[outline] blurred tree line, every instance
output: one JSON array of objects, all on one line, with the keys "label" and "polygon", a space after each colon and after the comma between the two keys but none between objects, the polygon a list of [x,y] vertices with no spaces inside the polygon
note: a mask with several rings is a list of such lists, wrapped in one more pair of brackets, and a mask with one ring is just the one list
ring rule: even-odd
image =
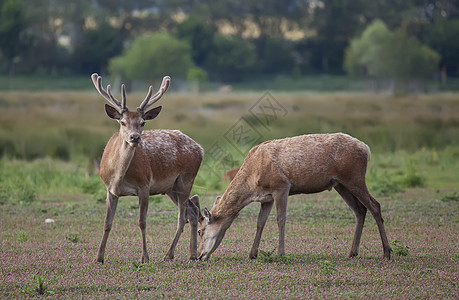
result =
[{"label": "blurred tree line", "polygon": [[307,74],[344,74],[404,80],[429,77],[435,74],[444,80],[449,76],[459,76],[459,5],[451,0],[380,0],[376,1],[354,0],[288,0],[284,1],[228,0],[215,1],[209,0],[76,0],[68,1],[46,0],[0,0],[0,74],[71,74],[110,73],[128,79],[153,80],[166,73],[189,80],[203,81],[209,78],[219,81],[230,82],[281,74],[292,76]]}]

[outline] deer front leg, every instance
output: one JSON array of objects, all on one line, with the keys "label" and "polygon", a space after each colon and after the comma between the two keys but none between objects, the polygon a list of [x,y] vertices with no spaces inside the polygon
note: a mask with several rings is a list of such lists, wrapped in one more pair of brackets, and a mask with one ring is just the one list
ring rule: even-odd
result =
[{"label": "deer front leg", "polygon": [[190,223],[191,230],[190,249],[190,260],[196,260],[197,258],[197,234],[198,222],[200,214],[200,209],[199,196],[195,195],[189,199],[188,203],[187,214],[187,218]]},{"label": "deer front leg", "polygon": [[184,186],[182,181],[180,177],[178,177],[174,185],[172,192],[168,194],[169,196],[178,207],[178,215],[177,228],[176,233],[169,250],[164,258],[164,261],[169,261],[174,258],[174,254],[175,248],[186,223],[186,217],[188,204],[188,200],[189,192],[187,195],[184,191]]},{"label": "deer front leg", "polygon": [[273,204],[272,200],[271,202],[269,202],[261,203],[260,211],[259,212],[257,224],[257,229],[252,247],[248,257],[251,259],[256,259],[258,255],[258,250],[263,230],[270,212],[272,208]]},{"label": "deer front leg", "polygon": [[95,262],[102,263],[104,262],[104,257],[105,249],[107,241],[112,225],[117,206],[118,201],[118,197],[112,194],[108,191],[107,190],[106,209],[106,215],[104,225],[104,233],[102,239],[97,256],[95,260]]},{"label": "deer front leg", "polygon": [[285,229],[286,217],[288,194],[288,190],[284,190],[273,194],[274,200],[276,204],[277,215],[277,219],[279,234],[279,236],[278,255],[282,256],[285,255]]},{"label": "deer front leg", "polygon": [[149,258],[146,245],[146,220],[148,208],[149,201],[149,197],[148,192],[145,194],[139,195],[139,207],[140,211],[139,216],[139,226],[141,231],[142,241],[142,252],[141,263],[147,263],[149,262]]},{"label": "deer front leg", "polygon": [[187,206],[182,203],[182,205],[179,201],[179,209],[177,227],[176,233],[171,245],[163,260],[164,261],[169,261],[174,259],[174,256],[175,248],[179,240],[181,234],[186,223],[186,217],[185,219],[186,213]]}]

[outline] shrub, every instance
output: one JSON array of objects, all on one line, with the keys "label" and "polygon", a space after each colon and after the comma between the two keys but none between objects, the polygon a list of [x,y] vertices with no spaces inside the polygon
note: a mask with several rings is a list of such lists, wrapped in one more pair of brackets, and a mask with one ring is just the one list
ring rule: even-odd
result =
[{"label": "shrub", "polygon": [[459,194],[457,192],[453,192],[451,193],[445,194],[440,196],[439,199],[440,201],[445,202],[459,202]]},{"label": "shrub", "polygon": [[409,188],[412,187],[424,187],[425,185],[425,177],[421,175],[417,172],[415,160],[408,160],[406,164],[405,163],[405,168],[401,181],[404,186]]},{"label": "shrub", "polygon": [[379,78],[390,78],[398,82],[402,82],[411,78],[423,78],[431,74],[437,69],[441,57],[438,53],[426,46],[421,44],[417,38],[408,36],[405,32],[400,30],[392,32],[388,29],[385,23],[380,20],[376,20],[367,27],[360,37],[352,40],[349,47],[346,50],[344,67],[349,74],[354,75],[364,74]]},{"label": "shrub", "polygon": [[134,42],[130,48],[125,51],[123,55],[111,59],[109,65],[109,69],[112,74],[131,79],[137,79],[152,82],[159,80],[165,75],[185,78],[187,74],[188,69],[193,66],[190,47],[187,42],[179,40],[172,36],[167,34],[140,35]]},{"label": "shrub", "polygon": [[368,175],[369,180],[367,180],[370,191],[376,196],[392,196],[397,193],[402,192],[403,190],[399,182],[392,176],[387,173],[389,172],[377,173],[373,168]]}]

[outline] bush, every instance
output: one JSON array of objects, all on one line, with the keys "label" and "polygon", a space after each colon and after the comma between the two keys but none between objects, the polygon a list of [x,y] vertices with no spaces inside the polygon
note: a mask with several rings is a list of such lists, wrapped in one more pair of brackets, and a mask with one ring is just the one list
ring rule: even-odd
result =
[{"label": "bush", "polygon": [[437,69],[440,58],[439,54],[428,47],[422,44],[414,37],[409,37],[403,31],[399,30],[394,33],[390,31],[384,23],[380,20],[376,20],[367,27],[360,37],[352,40],[349,47],[346,49],[344,67],[347,72],[352,75],[367,75],[379,78],[390,78],[399,82],[413,78],[423,78],[431,74]]},{"label": "bush", "polygon": [[127,79],[137,79],[152,82],[160,80],[165,75],[169,75],[173,77],[178,77],[185,78],[187,74],[188,69],[193,66],[190,47],[187,42],[179,40],[168,34],[152,34],[150,35],[144,35],[137,37],[131,47],[125,51],[123,55],[112,59],[109,63],[109,70],[112,74],[123,77]]},{"label": "bush", "polygon": [[405,169],[403,175],[401,179],[401,182],[404,186],[409,188],[414,187],[424,187],[425,185],[425,177],[421,175],[417,172],[415,160],[408,160],[406,164],[405,165]]},{"label": "bush", "polygon": [[397,180],[386,172],[382,173],[378,173],[372,169],[368,175],[369,180],[367,180],[369,189],[373,195],[378,196],[392,196],[398,193],[403,191],[400,184],[398,180]]},{"label": "bush", "polygon": [[453,192],[451,193],[445,194],[440,196],[439,199],[439,201],[446,202],[459,202],[459,194],[457,192]]}]

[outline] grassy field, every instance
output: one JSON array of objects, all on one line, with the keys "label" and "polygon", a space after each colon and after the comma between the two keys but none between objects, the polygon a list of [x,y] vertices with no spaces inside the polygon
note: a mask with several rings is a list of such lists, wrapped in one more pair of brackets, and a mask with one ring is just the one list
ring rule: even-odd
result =
[{"label": "grassy field", "polygon": [[[166,196],[151,197],[148,219],[148,245],[151,263],[139,265],[141,253],[137,198],[121,199],[107,248],[105,265],[92,264],[101,237],[105,212],[105,190],[97,174],[86,176],[87,170],[118,126],[103,113],[104,100],[95,92],[4,92],[0,94],[0,267],[0,298],[25,298],[39,296],[66,298],[281,298],[406,298],[454,299],[458,297],[459,267],[459,187],[457,176],[459,165],[459,94],[441,94],[394,97],[381,94],[359,93],[244,93],[191,95],[171,93],[162,98],[163,112],[146,127],[180,129],[201,144],[207,152],[193,191],[201,195],[201,207],[211,207],[215,196],[223,193],[227,185],[221,178],[226,170],[239,166],[250,146],[264,140],[307,133],[344,131],[364,141],[373,149],[367,179],[369,188],[381,204],[389,240],[393,242],[394,253],[391,261],[382,260],[382,247],[374,220],[368,214],[359,257],[351,259],[346,258],[351,245],[355,216],[335,192],[290,197],[286,233],[286,257],[279,257],[272,253],[277,243],[277,228],[274,213],[270,217],[262,239],[260,257],[253,261],[247,258],[254,234],[259,206],[254,204],[242,211],[209,262],[188,262],[189,226],[185,230],[177,248],[176,260],[168,263],[161,262],[174,235],[177,209]],[[145,95],[136,93],[128,96],[128,107],[135,108]],[[45,224],[47,218],[55,219],[55,223]]]},{"label": "grassy field", "polygon": [[[43,294],[50,297],[83,299],[92,298],[232,298],[354,298],[453,299],[458,297],[459,265],[459,242],[458,195],[451,197],[450,190],[418,189],[408,190],[394,198],[378,198],[382,204],[388,238],[395,243],[393,257],[390,261],[383,260],[381,244],[374,220],[369,215],[365,227],[359,257],[346,259],[351,244],[354,225],[353,214],[335,192],[290,198],[286,234],[286,257],[281,258],[271,254],[277,243],[277,226],[273,215],[269,218],[260,247],[266,253],[257,260],[248,260],[248,254],[255,231],[258,205],[252,205],[244,210],[227,233],[225,239],[209,262],[188,262],[189,225],[187,226],[177,247],[176,260],[166,263],[161,261],[174,235],[176,216],[176,209],[169,199],[157,199],[150,203],[148,218],[148,243],[151,263],[140,265],[140,233],[137,224],[138,207],[136,199],[127,199],[120,202],[112,232],[108,244],[105,264],[101,265],[92,263],[102,232],[105,205],[88,199],[85,195],[67,194],[44,196],[28,206],[3,206],[1,212],[1,274],[0,297],[6,299],[37,296]],[[210,207],[212,200],[206,197],[202,205]],[[45,218],[54,218],[55,224],[45,224]]]}]

